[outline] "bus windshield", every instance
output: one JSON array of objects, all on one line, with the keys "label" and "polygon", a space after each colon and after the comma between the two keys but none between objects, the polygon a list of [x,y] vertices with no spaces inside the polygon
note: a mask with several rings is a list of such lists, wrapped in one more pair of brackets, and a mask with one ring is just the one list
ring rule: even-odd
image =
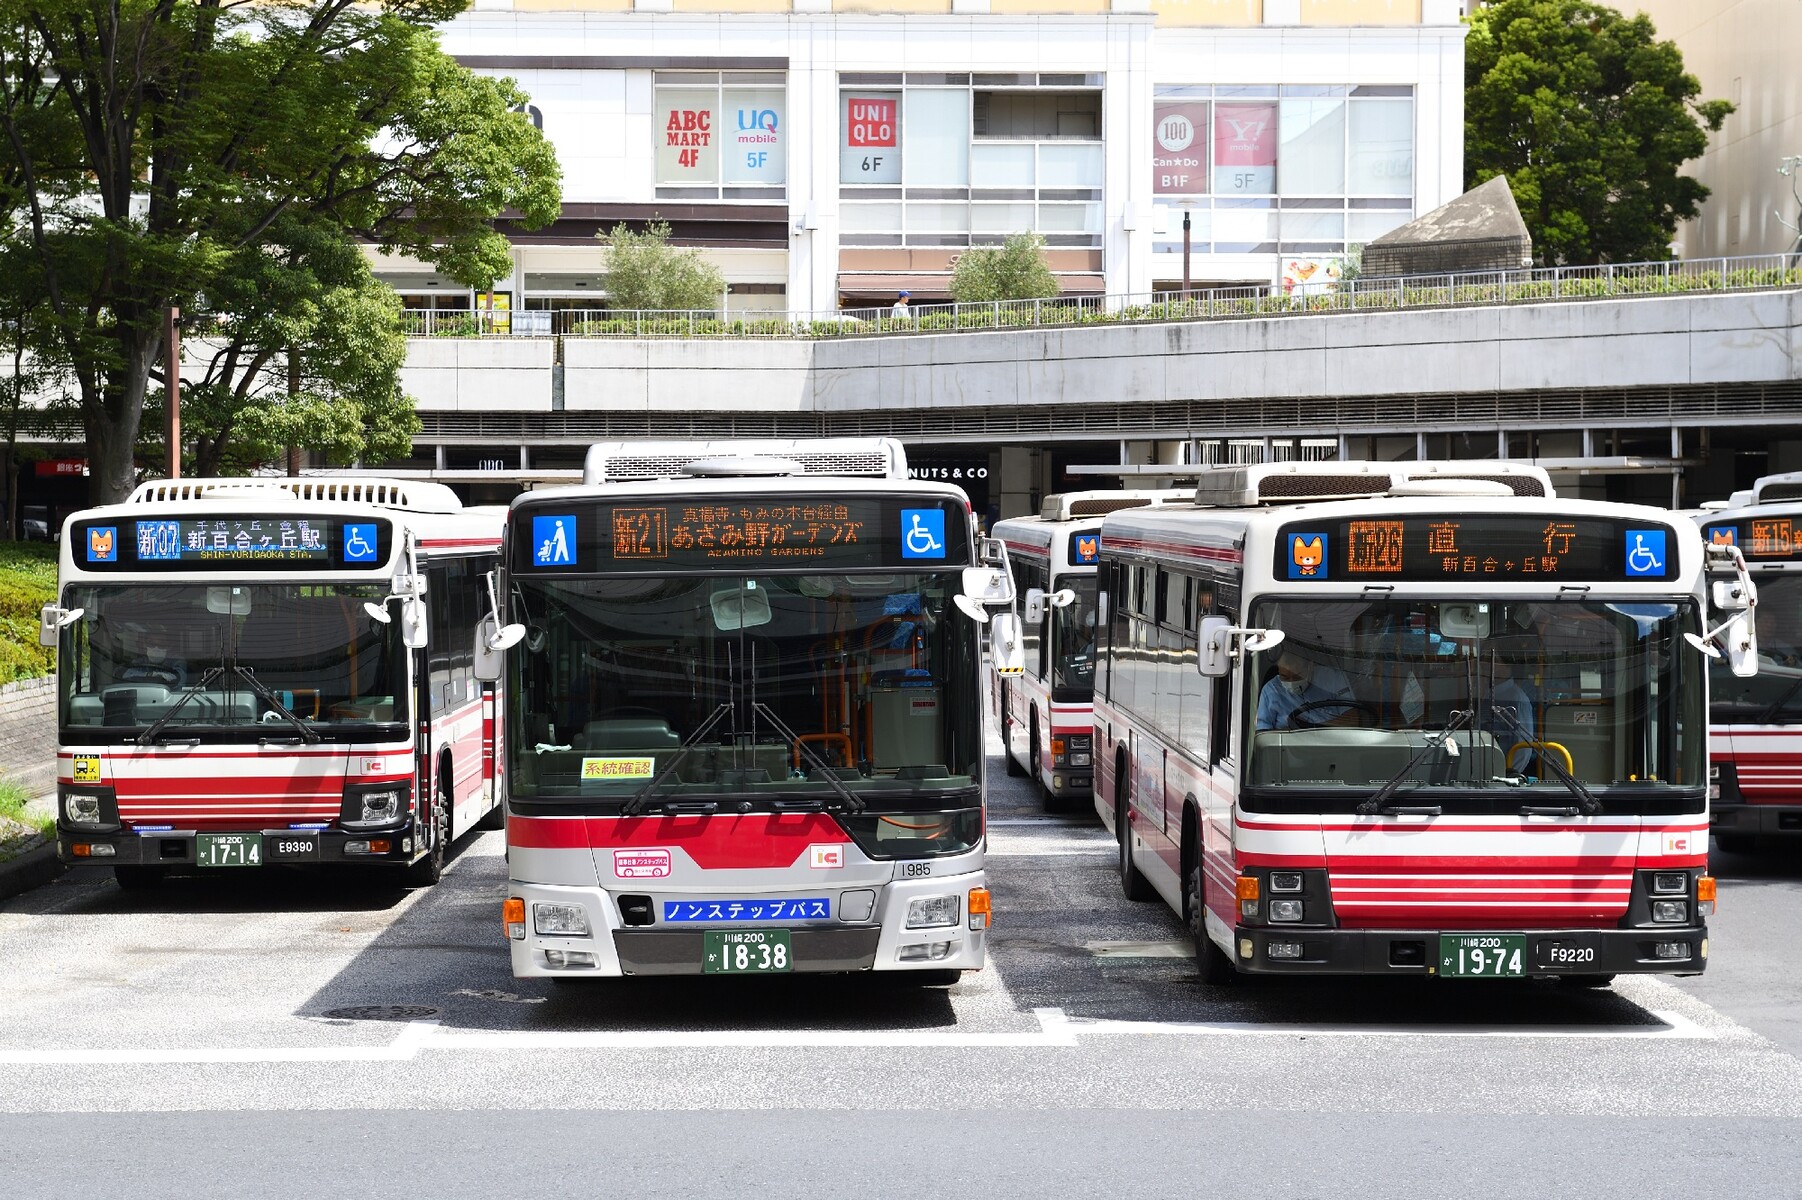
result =
[{"label": "bus windshield", "polygon": [[1751,677],[1736,677],[1724,661],[1711,664],[1712,719],[1719,724],[1802,724],[1802,574],[1760,573],[1756,579],[1759,602],[1755,610],[1758,647],[1758,674]]},{"label": "bus windshield", "polygon": [[1680,636],[1698,628],[1693,604],[1668,602],[1408,600],[1268,600],[1255,605],[1251,624],[1285,630],[1279,647],[1251,656],[1247,806],[1274,811],[1348,811],[1379,790],[1394,803],[1463,812],[1514,814],[1524,806],[1564,808],[1590,794],[1615,813],[1699,811],[1704,798],[1706,730],[1702,709],[1702,659]]},{"label": "bus windshield", "polygon": [[1097,609],[1097,580],[1094,575],[1064,576],[1059,581],[1059,587],[1073,590],[1077,598],[1069,605],[1051,610],[1053,667],[1051,684],[1054,698],[1061,700],[1086,700],[1092,696],[1094,680],[1095,628]]},{"label": "bus windshield", "polygon": [[353,736],[368,741],[377,726],[404,726],[408,718],[406,655],[398,619],[382,625],[364,610],[365,601],[380,603],[386,589],[376,585],[247,582],[228,584],[160,584],[77,586],[66,589],[64,607],[84,610],[81,618],[63,630],[59,650],[59,720],[64,729],[84,729],[104,739],[132,739],[156,726],[182,737],[213,736],[229,741],[251,736]]},{"label": "bus windshield", "polygon": [[968,621],[950,602],[960,585],[959,573],[867,573],[622,576],[565,580],[515,579],[514,618],[527,626],[526,640],[510,657],[512,794],[517,800],[583,800],[603,807],[705,806],[731,798],[735,812],[805,798],[848,814],[867,807],[872,815],[841,818],[867,852],[944,853],[965,851],[980,842],[979,775],[982,750],[975,641]]}]

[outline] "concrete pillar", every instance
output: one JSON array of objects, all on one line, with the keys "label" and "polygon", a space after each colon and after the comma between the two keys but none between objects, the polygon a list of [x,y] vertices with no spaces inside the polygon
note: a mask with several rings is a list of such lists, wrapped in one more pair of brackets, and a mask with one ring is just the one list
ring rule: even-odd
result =
[{"label": "concrete pillar", "polygon": [[1003,446],[999,450],[1000,468],[995,494],[998,498],[1001,519],[1032,514],[1035,510],[1032,503],[1034,494],[1040,491],[1035,453],[1027,447]]}]

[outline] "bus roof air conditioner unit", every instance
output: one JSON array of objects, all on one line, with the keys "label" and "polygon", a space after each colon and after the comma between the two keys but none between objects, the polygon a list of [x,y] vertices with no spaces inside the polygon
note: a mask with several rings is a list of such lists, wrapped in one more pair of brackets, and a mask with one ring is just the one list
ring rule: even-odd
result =
[{"label": "bus roof air conditioner unit", "polygon": [[[591,485],[633,480],[692,478],[691,464],[702,463],[701,474],[772,474],[907,479],[909,474],[905,452],[899,441],[891,438],[842,438],[838,439],[738,439],[714,441],[652,441],[597,443],[588,450],[584,470],[584,483]],[[767,469],[751,470],[746,460],[779,460]],[[722,463],[741,463],[741,469],[723,468]]]}]

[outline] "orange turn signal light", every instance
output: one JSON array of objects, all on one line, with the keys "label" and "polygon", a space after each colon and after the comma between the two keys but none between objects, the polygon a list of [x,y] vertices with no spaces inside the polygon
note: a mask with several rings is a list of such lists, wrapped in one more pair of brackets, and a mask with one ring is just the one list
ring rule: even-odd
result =
[{"label": "orange turn signal light", "polygon": [[76,857],[89,857],[91,854],[91,846],[87,843],[73,843],[71,846],[71,854]]},{"label": "orange turn signal light", "polygon": [[508,924],[523,924],[525,920],[525,905],[523,899],[517,898],[509,898],[503,902],[503,923]]},{"label": "orange turn signal light", "polygon": [[1063,756],[1066,751],[1066,743],[1064,738],[1053,738],[1050,742],[1050,747],[1051,753],[1055,756]]},{"label": "orange turn signal light", "polygon": [[371,839],[370,844],[370,854],[384,854],[389,853],[392,848],[392,843],[390,839]]},{"label": "orange turn signal light", "polygon": [[989,914],[991,910],[991,895],[987,888],[978,887],[970,889],[968,893],[968,913],[973,914]]},{"label": "orange turn signal light", "polygon": [[1703,902],[1711,902],[1716,900],[1716,879],[1711,876],[1704,875],[1697,878],[1697,900]]},{"label": "orange turn signal light", "polygon": [[1260,891],[1259,881],[1256,877],[1240,876],[1236,882],[1236,898],[1242,901],[1255,901],[1259,899]]}]

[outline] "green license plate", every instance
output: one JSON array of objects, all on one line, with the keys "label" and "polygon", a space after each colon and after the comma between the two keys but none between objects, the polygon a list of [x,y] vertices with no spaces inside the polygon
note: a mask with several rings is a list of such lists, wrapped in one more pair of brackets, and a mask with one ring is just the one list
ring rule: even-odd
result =
[{"label": "green license plate", "polygon": [[1523,934],[1441,934],[1439,946],[1439,974],[1444,977],[1495,978],[1519,978],[1524,976],[1527,937]]},{"label": "green license plate", "polygon": [[251,867],[263,865],[263,839],[261,834],[215,834],[201,833],[196,835],[195,853],[197,865],[207,867]]},{"label": "green license plate", "polygon": [[751,974],[788,972],[793,969],[789,930],[760,930],[712,930],[704,932],[703,973]]}]

